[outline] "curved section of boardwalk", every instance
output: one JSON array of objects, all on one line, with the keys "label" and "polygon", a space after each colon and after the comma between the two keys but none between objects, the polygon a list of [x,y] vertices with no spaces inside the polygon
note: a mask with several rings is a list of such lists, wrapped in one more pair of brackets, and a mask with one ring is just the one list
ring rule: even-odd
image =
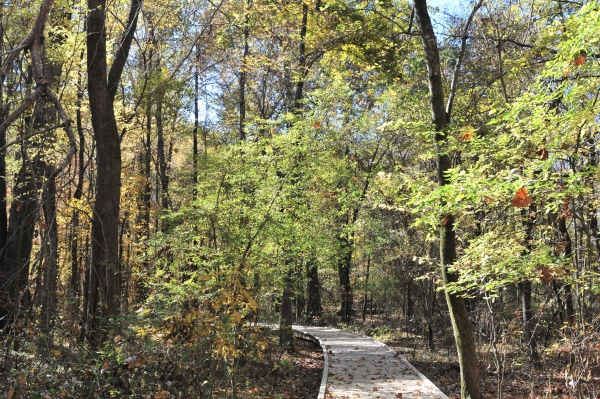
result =
[{"label": "curved section of boardwalk", "polygon": [[[294,330],[304,335],[316,338],[324,348],[328,370],[324,370],[323,384],[326,384],[326,390],[332,398],[379,398],[383,399],[394,398],[433,398],[444,399],[448,398],[434,384],[419,372],[402,356],[383,344],[368,337],[349,332],[331,328],[294,326]],[[323,385],[320,399],[325,391]]]}]

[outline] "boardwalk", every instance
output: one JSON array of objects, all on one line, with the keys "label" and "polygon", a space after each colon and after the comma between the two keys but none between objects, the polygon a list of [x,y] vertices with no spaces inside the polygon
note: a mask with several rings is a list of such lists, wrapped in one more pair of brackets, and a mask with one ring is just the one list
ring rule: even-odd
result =
[{"label": "boardwalk", "polygon": [[420,398],[443,399],[447,398],[435,385],[419,372],[402,356],[398,354],[385,345],[371,338],[333,328],[293,326],[296,333],[317,341],[323,347],[326,354],[324,374],[319,399],[324,398],[327,391],[328,397],[349,399],[358,398],[371,398],[376,399],[401,398],[405,399]]}]

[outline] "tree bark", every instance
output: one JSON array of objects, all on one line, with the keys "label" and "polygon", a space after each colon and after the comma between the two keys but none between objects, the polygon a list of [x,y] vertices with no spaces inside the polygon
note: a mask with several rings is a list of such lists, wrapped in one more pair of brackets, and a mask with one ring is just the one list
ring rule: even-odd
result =
[{"label": "tree bark", "polygon": [[[167,174],[167,161],[165,153],[164,133],[163,122],[163,106],[164,94],[162,90],[158,97],[155,116],[157,131],[157,151],[159,167],[159,177],[161,189],[161,209],[163,213],[168,209],[168,184],[169,180]],[[164,233],[167,229],[167,224],[163,220],[162,229],[161,229]]]},{"label": "tree bark", "polygon": [[292,328],[293,318],[292,300],[293,292],[293,282],[291,265],[291,261],[287,260],[286,263],[286,270],[283,282],[283,287],[281,307],[280,336],[279,344],[286,352],[294,352],[293,337],[293,332]]},{"label": "tree bark", "polygon": [[120,138],[114,112],[113,103],[121,76],[137,24],[137,16],[141,7],[141,1],[132,0],[128,23],[115,60],[107,77],[106,19],[107,17],[106,0],[88,0],[87,39],[87,58],[89,102],[97,156],[97,184],[92,223],[92,241],[87,330],[87,335],[91,344],[97,347],[107,339],[108,319],[117,316],[120,305],[120,275],[118,259],[118,233],[119,225],[121,156],[120,149]]},{"label": "tree bark", "polygon": [[308,294],[307,313],[308,316],[317,317],[321,317],[322,313],[321,299],[320,290],[320,283],[318,269],[318,265],[317,260],[313,258],[307,264],[307,290]]},{"label": "tree bark", "polygon": [[370,255],[368,255],[367,260],[366,272],[364,289],[363,302],[362,317],[363,323],[366,319],[366,316],[368,300],[368,288],[370,269],[371,259]]},{"label": "tree bark", "polygon": [[[426,0],[414,0],[415,13],[418,21],[427,65],[432,117],[436,132],[435,139],[437,147],[442,146],[445,139],[443,131],[449,121],[450,116],[447,110],[451,110],[453,102],[449,101],[447,109],[444,105],[444,95],[440,61],[435,34],[428,12]],[[446,297],[456,342],[461,374],[461,398],[482,399],[474,339],[464,299],[455,293],[446,290]],[[448,214],[441,217],[440,240],[440,262],[443,280],[446,285],[458,280],[457,272],[450,272],[449,267],[456,259],[456,238],[454,228],[454,215]],[[439,185],[444,186],[449,184],[445,176],[446,172],[451,168],[451,160],[449,155],[438,150],[437,168]],[[454,99],[455,85],[448,100]],[[462,57],[464,44],[457,64]],[[464,38],[468,27],[468,23],[465,27]],[[474,8],[471,19],[478,8]],[[456,71],[460,70],[458,65]]]},{"label": "tree bark", "polygon": [[340,248],[338,262],[338,273],[341,296],[341,300],[340,315],[343,322],[348,322],[352,316],[354,311],[353,308],[353,295],[350,277],[350,273],[352,256],[353,250],[352,252],[353,240],[347,236],[343,236],[338,239]]},{"label": "tree bark", "polygon": [[[57,305],[57,287],[58,265],[58,231],[56,219],[56,183],[54,178],[46,180],[43,196],[43,208],[44,218],[45,234],[43,246],[44,257],[44,261],[42,269],[44,276],[43,280],[42,297],[41,322],[42,331],[48,336],[52,328]],[[46,176],[51,175],[53,168],[49,166],[46,169]]]},{"label": "tree bark", "polygon": [[[529,356],[531,362],[535,364],[537,362],[538,358],[536,342],[532,332],[532,321],[533,317],[532,302],[532,288],[530,279],[526,279],[519,284],[520,292],[521,290],[522,306],[523,330],[523,337]],[[531,251],[534,229],[535,214],[536,210],[535,205],[531,204],[529,209],[523,209],[522,214],[525,219],[526,233],[526,249],[523,255],[525,255]]]},{"label": "tree bark", "polygon": [[[249,37],[249,17],[248,10],[246,10],[243,33],[243,49],[241,67],[239,78],[239,138],[241,142],[246,140],[245,120],[246,118],[246,102],[245,95],[248,65],[247,64],[247,60],[249,53],[249,45],[248,41]],[[245,4],[248,9],[250,5],[250,1],[247,0]]]},{"label": "tree bark", "polygon": [[[73,305],[75,309],[78,308],[78,300],[80,293],[79,287],[80,283],[79,247],[79,242],[78,238],[79,234],[79,211],[76,206],[73,211],[73,215],[71,221],[71,230],[69,234],[69,244],[71,256],[71,275],[69,285],[69,293],[76,299]],[[79,87],[76,114],[76,123],[79,140],[79,150],[77,168],[77,175],[78,179],[73,198],[78,201],[82,199],[85,169],[85,138],[81,112],[81,99],[83,96],[82,89]]]},{"label": "tree bark", "polygon": [[[564,250],[563,254],[566,259],[571,259],[572,255],[572,242],[566,223],[566,215],[562,212],[558,217],[556,224],[556,228],[560,234],[558,240],[564,243]],[[575,320],[575,315],[571,284],[565,283],[563,287],[564,293],[566,319],[571,326]]]}]

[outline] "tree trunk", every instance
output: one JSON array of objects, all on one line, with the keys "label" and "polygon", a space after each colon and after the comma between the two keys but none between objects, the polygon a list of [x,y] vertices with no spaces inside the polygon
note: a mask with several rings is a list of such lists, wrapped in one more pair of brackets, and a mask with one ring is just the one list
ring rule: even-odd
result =
[{"label": "tree trunk", "polygon": [[[7,189],[6,182],[6,151],[0,151],[0,281],[4,282],[9,281],[9,276],[5,275],[4,263],[5,249],[7,239],[8,217],[7,219],[6,206]],[[0,330],[4,330],[7,324],[6,317],[8,314],[10,298],[8,296],[8,290],[0,286]],[[9,103],[4,104],[4,83],[5,77],[2,75],[0,85],[0,124],[3,124],[9,112]],[[0,51],[4,53],[4,40],[3,9],[0,9]],[[6,146],[6,129],[0,130],[0,147]]]},{"label": "tree trunk", "polygon": [[[534,364],[538,361],[538,357],[535,339],[532,332],[532,325],[533,313],[531,301],[532,301],[532,294],[531,281],[527,279],[518,284],[521,292],[522,304],[523,332],[523,337],[529,356],[531,363]],[[529,209],[522,209],[522,215],[525,219],[524,223],[526,228],[526,248],[523,254],[524,256],[531,251],[535,223],[534,223],[536,210],[535,205],[531,204]]]},{"label": "tree trunk", "polygon": [[[43,197],[43,207],[44,219],[45,233],[43,239],[44,262],[42,267],[44,278],[43,277],[42,298],[41,321],[42,331],[48,336],[53,325],[57,304],[57,295],[58,257],[58,231],[56,219],[56,184],[54,179],[51,179],[46,182]],[[52,172],[53,168],[48,165],[46,173],[48,177]]]},{"label": "tree trunk", "polygon": [[[439,54],[435,35],[428,12],[426,0],[414,0],[415,13],[420,26],[420,31],[427,65],[432,117],[436,131],[435,140],[438,147],[442,146],[445,140],[444,129],[448,123],[450,116],[447,110],[451,110],[454,91],[450,93],[448,105],[444,107],[444,95]],[[482,399],[474,339],[464,300],[461,296],[446,290],[446,298],[453,328],[459,360],[461,376],[461,398]],[[456,240],[454,228],[454,215],[448,214],[441,217],[440,240],[440,262],[443,280],[446,285],[458,280],[457,272],[451,273],[448,269],[456,259]],[[437,168],[439,185],[444,186],[450,183],[446,179],[445,174],[451,167],[451,160],[448,154],[442,152],[438,150]],[[462,49],[455,67],[458,72],[462,55]],[[464,36],[466,37],[468,23],[465,28]],[[471,18],[478,8],[474,8]]]},{"label": "tree trunk", "polygon": [[[246,116],[246,102],[245,95],[247,75],[247,60],[249,53],[249,45],[248,41],[249,37],[249,15],[247,9],[246,12],[243,33],[243,50],[240,74],[239,75],[239,136],[241,142],[246,140],[245,122]],[[245,3],[247,8],[249,6],[249,0]]]},{"label": "tree trunk", "polygon": [[7,241],[4,249],[3,270],[3,288],[5,293],[0,314],[3,320],[2,327],[4,327],[17,318],[22,309],[28,306],[30,292],[27,287],[29,274],[30,256],[33,245],[33,237],[38,214],[38,184],[34,177],[40,175],[39,170],[35,172],[31,169],[32,164],[24,159],[19,173],[14,191],[14,199],[9,212],[9,222],[7,232]]},{"label": "tree trunk", "polygon": [[341,296],[341,302],[340,315],[343,322],[348,322],[353,314],[353,295],[350,278],[350,274],[352,255],[352,246],[353,244],[347,236],[344,236],[339,238],[340,251],[338,261],[338,272]]},{"label": "tree trunk", "polygon": [[366,315],[368,300],[368,288],[369,278],[371,259],[370,255],[368,255],[367,259],[367,263],[365,281],[364,289],[363,302],[362,317],[363,323],[366,319]]},{"label": "tree trunk", "polygon": [[314,258],[307,263],[307,286],[308,297],[307,310],[307,315],[314,317],[321,317],[322,313],[321,299],[320,290],[320,283],[318,269],[318,265],[317,260]]},{"label": "tree trunk", "polygon": [[87,39],[87,59],[89,103],[96,147],[97,163],[97,183],[92,222],[92,243],[88,309],[87,334],[90,343],[96,347],[105,341],[107,337],[108,319],[117,316],[120,305],[120,275],[118,259],[118,235],[119,223],[121,158],[119,133],[114,113],[113,103],[121,76],[137,24],[137,16],[141,7],[141,0],[132,0],[128,22],[125,28],[125,32],[113,64],[107,75],[106,21],[107,17],[106,0],[88,0]]},{"label": "tree trunk", "polygon": [[[155,116],[157,132],[157,151],[159,167],[159,175],[161,199],[161,210],[163,214],[168,208],[168,186],[167,165],[167,161],[165,153],[164,133],[163,122],[163,107],[164,93],[161,92],[158,96]],[[161,228],[161,231],[164,232],[168,230],[167,223],[163,220]]]},{"label": "tree trunk", "polygon": [[[78,300],[80,292],[79,288],[80,284],[80,266],[78,261],[79,253],[78,243],[79,227],[79,211],[76,206],[73,211],[73,215],[71,221],[71,230],[69,233],[69,245],[71,256],[71,275],[69,285],[69,292],[75,298],[74,309],[79,308]],[[77,201],[81,200],[83,194],[83,190],[85,167],[85,138],[81,112],[81,98],[83,95],[81,87],[78,92],[76,115],[76,123],[79,140],[78,169],[77,173],[78,177],[76,188],[73,197]]]},{"label": "tree trunk", "polygon": [[291,261],[286,261],[286,274],[283,281],[283,289],[281,307],[280,336],[279,344],[285,351],[292,352],[294,351],[293,338],[293,332],[292,328],[293,318],[292,300],[293,292],[293,282],[291,266]]},{"label": "tree trunk", "polygon": [[199,118],[199,64],[199,51],[196,45],[196,62],[194,76],[194,118],[193,141],[193,148],[192,152],[193,160],[193,178],[192,180],[193,184],[194,200],[197,196],[198,184],[198,140]]},{"label": "tree trunk", "polygon": [[[564,248],[563,256],[568,259],[571,259],[572,255],[572,242],[566,223],[566,215],[562,212],[558,217],[556,224],[556,227],[560,235],[558,239]],[[565,306],[566,319],[571,326],[574,321],[574,314],[575,316],[572,294],[572,289],[570,284],[566,283],[563,287],[564,292]]]}]

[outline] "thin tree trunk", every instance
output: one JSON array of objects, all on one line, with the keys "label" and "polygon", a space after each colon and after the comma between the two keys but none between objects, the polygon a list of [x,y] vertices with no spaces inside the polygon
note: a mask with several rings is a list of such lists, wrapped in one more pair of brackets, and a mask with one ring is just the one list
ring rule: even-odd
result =
[{"label": "thin tree trunk", "polygon": [[[559,241],[564,243],[564,251],[563,253],[565,258],[571,259],[572,255],[572,241],[566,225],[566,215],[562,212],[557,219],[557,229],[560,235]],[[571,284],[565,283],[563,287],[564,293],[565,307],[566,319],[571,326],[574,321],[574,317],[575,313],[574,309]]]},{"label": "thin tree trunk", "polygon": [[[69,234],[69,244],[71,256],[71,275],[69,285],[69,292],[75,298],[74,309],[79,308],[78,300],[80,293],[79,289],[80,283],[80,266],[78,262],[78,256],[79,215],[79,211],[76,206],[73,211],[73,215],[71,221],[71,230]],[[80,88],[78,94],[76,114],[76,123],[79,140],[78,169],[77,173],[78,177],[76,188],[73,197],[77,201],[81,200],[83,193],[83,189],[85,169],[85,138],[82,120],[81,109],[81,99],[83,95]]]},{"label": "thin tree trunk", "polygon": [[[452,108],[452,101],[456,87],[456,72],[454,78],[448,104],[444,107],[444,95],[440,61],[435,34],[428,12],[426,0],[414,0],[415,13],[420,26],[420,31],[427,65],[432,117],[436,132],[435,139],[438,147],[443,146],[445,140],[444,129],[448,123],[450,117],[449,112]],[[453,328],[459,360],[461,377],[461,398],[482,399],[474,339],[464,300],[461,296],[446,290],[446,298]],[[443,280],[445,285],[458,281],[458,273],[449,271],[449,267],[456,261],[456,240],[454,228],[454,215],[449,214],[441,216],[440,241],[440,262]],[[449,184],[445,176],[446,172],[451,168],[451,160],[449,155],[438,150],[437,168],[439,185],[444,186]],[[481,3],[472,10],[473,11],[463,33],[463,47],[455,68],[459,70],[469,24]]]},{"label": "thin tree trunk", "polygon": [[307,313],[308,316],[317,317],[321,317],[322,313],[321,299],[320,290],[320,283],[318,269],[318,264],[316,259],[312,258],[307,264],[307,283],[308,287],[307,288],[308,296]]},{"label": "thin tree trunk", "polygon": [[[159,174],[161,199],[161,211],[164,213],[168,208],[168,187],[167,162],[165,152],[163,121],[163,107],[164,93],[161,93],[158,97],[155,116],[157,132],[157,151],[159,167]],[[167,229],[166,224],[163,220],[162,230],[164,233]]]},{"label": "thin tree trunk", "polygon": [[[286,261],[287,268],[283,283],[284,283],[282,299],[282,306],[280,332],[280,344],[285,350],[294,351],[293,343],[292,322],[293,315],[291,297],[293,294],[293,275],[290,265],[291,261]],[[302,20],[300,29],[299,62],[299,68],[301,71],[301,77],[297,83],[294,97],[294,101],[292,110],[296,115],[302,112],[301,102],[303,98],[304,64],[306,31],[308,15],[308,9],[303,2],[303,9]],[[295,176],[291,179],[293,187],[295,182],[299,181],[300,177],[295,171]],[[245,32],[246,47],[244,58],[247,54],[247,32]],[[240,119],[240,133],[243,133],[242,119]],[[246,30],[248,22],[248,14],[246,17]],[[240,110],[242,105],[240,102]],[[245,64],[243,68],[245,71]]]},{"label": "thin tree trunk", "polygon": [[367,258],[366,274],[365,278],[365,282],[363,300],[362,318],[363,322],[366,320],[366,315],[368,299],[368,289],[369,277],[371,260],[370,253]]},{"label": "thin tree trunk", "polygon": [[291,261],[287,260],[286,263],[286,269],[283,284],[283,289],[281,305],[280,337],[279,344],[285,351],[292,352],[294,351],[293,338],[293,332],[292,328],[293,318],[292,300],[293,292],[293,281],[291,265]]},{"label": "thin tree trunk", "polygon": [[[532,328],[533,311],[532,308],[532,292],[531,281],[527,279],[518,284],[521,292],[522,304],[523,332],[523,338],[532,364],[537,363],[538,357],[535,338],[533,337]],[[536,208],[533,203],[528,209],[522,209],[522,215],[525,219],[524,223],[526,227],[526,248],[523,255],[525,255],[531,251],[533,237],[535,216]]]},{"label": "thin tree trunk", "polygon": [[195,95],[194,100],[194,118],[193,141],[193,181],[194,199],[197,195],[198,175],[198,140],[199,118],[199,64],[199,51],[196,45],[196,62],[194,76],[194,91]]},{"label": "thin tree trunk", "polygon": [[350,277],[352,254],[353,253],[352,249],[353,243],[352,239],[347,236],[343,236],[339,238],[340,252],[338,260],[338,274],[341,293],[341,302],[340,315],[343,322],[348,322],[353,314],[353,295]]},{"label": "thin tree trunk", "polygon": [[[43,282],[42,295],[41,324],[42,330],[48,336],[52,328],[57,305],[57,300],[58,252],[58,231],[56,219],[56,184],[53,178],[46,182],[43,197],[43,207],[45,226],[44,249],[43,249],[45,261],[42,268],[44,276]],[[47,167],[46,175],[50,175],[53,171],[53,167]]]},{"label": "thin tree trunk", "polygon": [[[248,65],[247,60],[249,53],[249,17],[248,10],[246,10],[245,20],[243,32],[243,50],[240,74],[239,77],[239,136],[241,142],[246,140],[245,122],[246,116],[246,102],[245,95]],[[250,4],[250,0],[246,0],[246,7],[249,8]]]}]

